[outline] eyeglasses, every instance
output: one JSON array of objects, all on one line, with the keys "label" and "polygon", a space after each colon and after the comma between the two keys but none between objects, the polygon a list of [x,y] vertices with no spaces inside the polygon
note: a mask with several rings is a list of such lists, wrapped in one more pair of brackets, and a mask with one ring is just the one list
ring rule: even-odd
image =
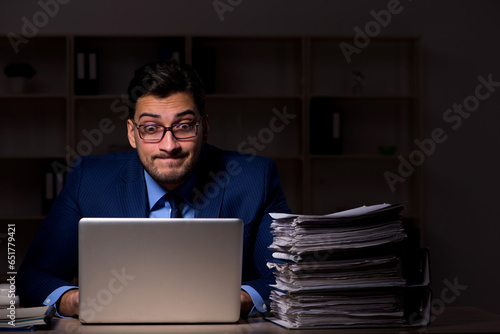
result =
[{"label": "eyeglasses", "polygon": [[142,140],[154,143],[155,142],[160,142],[164,137],[167,131],[171,131],[174,138],[179,139],[186,139],[196,137],[198,132],[200,121],[186,122],[173,124],[169,127],[153,124],[138,125],[133,120],[133,123],[138,130],[139,135]]}]

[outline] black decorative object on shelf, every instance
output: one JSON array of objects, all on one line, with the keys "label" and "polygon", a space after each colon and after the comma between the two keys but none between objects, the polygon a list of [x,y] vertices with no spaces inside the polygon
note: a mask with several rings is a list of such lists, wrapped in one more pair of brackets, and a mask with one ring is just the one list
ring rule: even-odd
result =
[{"label": "black decorative object on shelf", "polygon": [[315,98],[311,100],[310,117],[310,154],[342,154],[342,135],[342,111],[333,105],[332,99],[326,98]]},{"label": "black decorative object on shelf", "polygon": [[4,73],[8,79],[8,89],[11,94],[21,94],[25,93],[25,88],[26,80],[32,78],[36,74],[36,70],[30,65],[26,63],[11,63],[6,65],[4,69]]}]

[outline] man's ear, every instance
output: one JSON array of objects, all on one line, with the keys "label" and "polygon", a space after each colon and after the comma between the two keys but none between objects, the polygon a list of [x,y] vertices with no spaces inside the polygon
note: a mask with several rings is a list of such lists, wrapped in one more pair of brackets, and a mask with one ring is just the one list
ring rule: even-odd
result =
[{"label": "man's ear", "polygon": [[128,118],[127,123],[127,134],[130,145],[135,149],[137,148],[136,142],[135,131],[135,125],[134,125],[132,120]]},{"label": "man's ear", "polygon": [[202,127],[203,131],[202,136],[203,134],[203,141],[204,143],[207,142],[208,138],[209,130],[209,117],[207,113],[203,118],[202,123]]}]

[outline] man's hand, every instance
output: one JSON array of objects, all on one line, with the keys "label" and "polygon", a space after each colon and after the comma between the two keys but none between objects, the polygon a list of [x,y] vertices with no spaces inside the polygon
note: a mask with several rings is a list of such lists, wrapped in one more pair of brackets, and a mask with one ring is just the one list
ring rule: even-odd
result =
[{"label": "man's hand", "polygon": [[[58,310],[60,315],[67,316],[74,316],[78,315],[79,305],[79,289],[74,289],[66,292],[61,298]],[[247,315],[253,307],[253,302],[249,294],[241,289],[241,306],[240,311],[241,315]]]},{"label": "man's hand", "polygon": [[253,302],[249,294],[243,290],[241,290],[241,304],[240,313],[242,316],[246,316],[251,310],[253,306]]},{"label": "man's hand", "polygon": [[79,307],[79,289],[72,289],[63,294],[60,301],[58,309],[59,314],[65,316],[72,317],[78,315]]}]

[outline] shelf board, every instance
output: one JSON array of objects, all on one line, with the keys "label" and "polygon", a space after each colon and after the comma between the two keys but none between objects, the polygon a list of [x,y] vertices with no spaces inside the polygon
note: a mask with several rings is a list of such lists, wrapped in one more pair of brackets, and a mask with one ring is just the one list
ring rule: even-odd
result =
[{"label": "shelf board", "polygon": [[326,155],[309,155],[309,159],[314,160],[312,159],[334,160],[339,160],[360,159],[381,160],[385,160],[396,159],[398,155],[391,155],[369,154],[346,154],[332,155],[328,155],[324,154]]},{"label": "shelf board", "polygon": [[[304,156],[299,154],[289,155],[280,155],[282,156],[274,155],[268,155],[259,153],[255,156],[260,157],[270,158],[274,160],[281,160],[279,161],[288,160],[297,160],[302,161],[304,157],[302,157]],[[245,154],[244,154],[245,156],[247,155]]]},{"label": "shelf board", "polygon": [[63,156],[1,156],[0,154],[0,161],[3,160],[63,160],[67,158]]},{"label": "shelf board", "polygon": [[[208,99],[302,99],[302,95],[298,94],[284,95],[256,95],[234,94],[207,94],[206,97]],[[96,100],[103,99],[101,100],[112,99],[118,99],[122,100],[123,96],[118,94],[99,94],[97,95],[74,95],[74,100]]]},{"label": "shelf board", "polygon": [[33,215],[34,216],[12,216],[0,217],[0,222],[5,221],[9,221],[9,222],[13,221],[13,222],[30,220],[37,221],[44,220],[45,218],[46,217],[41,215],[37,216]]},{"label": "shelf board", "polygon": [[[407,36],[378,36],[371,41],[375,43],[378,42],[414,42],[418,41],[422,38],[417,35],[411,35]],[[345,41],[352,42],[354,37],[350,36],[341,35],[333,36],[329,36],[313,35],[309,37],[311,42],[324,41]]]},{"label": "shelf board", "polygon": [[[119,94],[98,94],[96,95],[73,95],[75,100],[110,100],[119,99],[120,101],[124,97]],[[124,96],[126,96],[126,93],[123,93]]]},{"label": "shelf board", "polygon": [[66,95],[62,94],[38,94],[34,93],[36,94],[18,94],[0,95],[0,99],[66,99],[67,97]]},{"label": "shelf board", "polygon": [[405,214],[404,210],[402,216],[403,221],[410,221],[415,220],[415,221],[421,218],[421,217],[418,216],[414,214]]},{"label": "shelf board", "polygon": [[276,160],[302,160],[303,158],[303,156],[298,154],[296,155],[280,156],[272,155],[274,156],[258,155],[261,156],[268,157],[273,159]]},{"label": "shelf board", "polygon": [[302,99],[302,95],[298,94],[284,95],[255,95],[235,94],[207,94],[206,97],[208,99]]},{"label": "shelf board", "polygon": [[418,95],[394,95],[390,94],[386,95],[369,95],[341,94],[337,95],[331,94],[333,95],[311,95],[310,97],[311,99],[318,98],[341,99],[348,99],[357,100],[361,99],[366,100],[374,99],[383,100],[400,99],[405,100],[413,100],[418,99]]}]

